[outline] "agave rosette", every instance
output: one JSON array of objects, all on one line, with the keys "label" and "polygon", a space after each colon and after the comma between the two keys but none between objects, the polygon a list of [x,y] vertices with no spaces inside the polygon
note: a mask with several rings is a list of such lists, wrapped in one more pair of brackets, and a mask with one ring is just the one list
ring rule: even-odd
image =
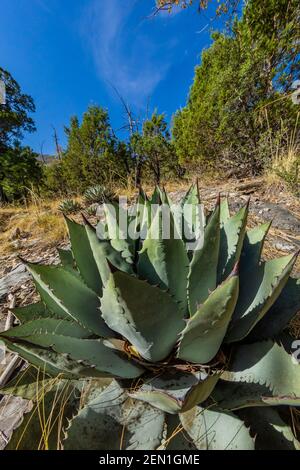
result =
[{"label": "agave rosette", "polygon": [[[79,405],[72,392],[64,409],[69,418],[62,444],[65,449],[177,449],[253,449],[268,448],[299,449],[299,444],[292,431],[285,411],[290,406],[300,406],[300,365],[291,357],[291,339],[284,330],[300,307],[300,282],[290,276],[297,254],[265,261],[260,258],[270,223],[247,230],[248,203],[235,214],[230,216],[227,198],[218,201],[214,209],[205,219],[196,185],[192,186],[179,205],[173,206],[165,191],[156,188],[150,201],[141,190],[135,215],[115,204],[116,216],[106,209],[106,220],[95,229],[86,220],[83,226],[67,218],[72,250],[59,250],[61,265],[51,266],[27,263],[41,298],[37,304],[15,309],[14,313],[22,324],[0,334],[10,350],[16,352],[39,371],[18,378],[1,391],[40,401],[35,392],[39,382],[53,410],[53,400],[71,385],[86,395]],[[35,448],[31,432],[26,440],[23,430],[28,424],[28,416],[9,443],[13,449],[23,432],[21,448]],[[170,208],[170,236],[165,239],[162,234],[162,213],[165,206]],[[134,236],[124,236],[121,231],[116,231],[124,217],[133,227]],[[183,225],[187,225],[195,235],[193,251],[189,247]],[[186,206],[192,207],[192,217],[183,224]],[[40,429],[36,418],[28,427]],[[151,218],[151,208],[158,203],[155,216]],[[100,231],[108,236],[99,238]]]}]

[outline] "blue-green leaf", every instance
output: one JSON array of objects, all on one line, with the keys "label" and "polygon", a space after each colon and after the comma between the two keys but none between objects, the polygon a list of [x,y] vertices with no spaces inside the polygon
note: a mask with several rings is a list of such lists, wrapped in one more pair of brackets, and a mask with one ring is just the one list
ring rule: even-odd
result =
[{"label": "blue-green leaf", "polygon": [[101,301],[101,309],[103,317],[108,326],[123,336],[135,347],[142,357],[150,361],[156,362],[165,359],[171,352],[178,338],[178,334],[184,328],[183,314],[178,305],[167,292],[165,292],[158,288],[125,273],[119,271],[112,273],[110,279],[105,287]]},{"label": "blue-green leaf", "polygon": [[231,276],[213,291],[205,302],[191,318],[187,322],[185,329],[182,331],[179,345],[178,358],[195,363],[206,364],[216,355],[221,345],[226,332],[234,310],[238,296],[239,283],[237,273],[235,270]]}]

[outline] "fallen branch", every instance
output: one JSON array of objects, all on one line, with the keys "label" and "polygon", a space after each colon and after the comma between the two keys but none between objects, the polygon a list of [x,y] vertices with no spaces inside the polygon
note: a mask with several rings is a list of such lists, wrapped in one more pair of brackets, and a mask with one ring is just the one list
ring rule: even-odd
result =
[{"label": "fallen branch", "polygon": [[0,388],[4,386],[9,380],[13,374],[16,369],[21,365],[22,361],[22,360],[19,356],[15,355],[14,355],[12,359],[3,372],[0,377]]}]

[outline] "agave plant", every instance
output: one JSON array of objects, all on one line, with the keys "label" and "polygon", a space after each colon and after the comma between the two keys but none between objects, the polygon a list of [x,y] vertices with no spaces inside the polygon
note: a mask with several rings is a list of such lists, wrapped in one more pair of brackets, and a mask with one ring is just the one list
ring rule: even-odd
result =
[{"label": "agave plant", "polygon": [[80,203],[74,200],[70,199],[65,199],[67,200],[63,200],[61,204],[59,205],[58,209],[65,214],[68,215],[75,213],[81,210],[81,206]]},{"label": "agave plant", "polygon": [[[87,222],[81,225],[67,219],[72,251],[60,251],[61,266],[49,266],[27,263],[41,298],[39,303],[13,310],[21,324],[0,335],[10,350],[18,354],[35,367],[19,377],[1,391],[35,400],[36,405],[12,438],[10,448],[36,448],[41,446],[41,436],[47,436],[45,448],[57,446],[58,423],[64,431],[60,446],[66,449],[292,449],[299,449],[299,444],[289,424],[291,406],[300,406],[300,366],[291,355],[291,339],[285,329],[300,307],[300,282],[290,276],[297,255],[291,255],[266,261],[261,259],[262,248],[270,225],[266,224],[247,230],[248,204],[231,216],[227,199],[219,200],[203,225],[199,220],[204,218],[196,186],[192,186],[179,205],[174,208],[165,192],[157,187],[150,201],[141,190],[135,215],[118,206],[114,219],[110,210],[106,211],[106,229],[100,224],[97,231]],[[125,216],[133,228],[134,237],[112,236],[112,230]],[[164,237],[162,231],[162,215],[165,207],[170,207],[170,237]],[[192,250],[182,229],[183,224],[192,228],[196,242]],[[192,217],[184,224],[186,206],[192,206]],[[156,202],[158,207],[153,218],[150,213]],[[101,232],[107,233],[107,237],[96,236]],[[137,236],[144,231],[146,237]]]},{"label": "agave plant", "polygon": [[91,217],[96,216],[97,212],[98,206],[97,204],[93,204],[91,205],[85,209],[86,214]]},{"label": "agave plant", "polygon": [[91,204],[96,203],[100,204],[105,202],[113,197],[113,193],[112,192],[108,187],[101,185],[97,185],[87,189],[84,194],[84,197],[87,204]]}]

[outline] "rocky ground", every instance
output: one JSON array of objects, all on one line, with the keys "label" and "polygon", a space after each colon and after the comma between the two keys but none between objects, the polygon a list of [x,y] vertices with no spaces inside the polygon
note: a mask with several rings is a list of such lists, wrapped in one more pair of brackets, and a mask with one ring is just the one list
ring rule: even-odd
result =
[{"label": "rocky ground", "polygon": [[[287,192],[280,186],[266,186],[263,179],[258,178],[246,180],[231,181],[209,184],[199,190],[202,200],[209,209],[213,206],[218,193],[229,196],[230,207],[232,211],[236,210],[250,198],[250,209],[249,226],[260,222],[272,220],[272,226],[268,235],[263,255],[267,258],[290,253],[300,249],[300,200]],[[41,240],[32,240],[29,234],[19,233],[17,226],[15,235],[17,247],[17,251],[0,256],[0,330],[7,328],[15,320],[8,310],[14,306],[21,306],[31,303],[37,299],[33,284],[27,272],[23,263],[19,257],[32,261],[37,261],[49,264],[55,263],[59,260],[55,246],[48,246]],[[5,398],[0,403],[0,449],[5,446],[9,433],[9,429],[13,429],[22,418],[22,414],[28,409],[29,404],[23,400]],[[7,366],[12,361],[13,356],[9,354],[4,362],[0,352],[0,379]],[[184,188],[169,192],[175,202],[184,192]],[[300,337],[300,321],[294,323],[293,329],[294,335]],[[300,261],[297,262],[294,274],[300,276]],[[60,247],[65,247],[68,243],[62,240]]]}]

